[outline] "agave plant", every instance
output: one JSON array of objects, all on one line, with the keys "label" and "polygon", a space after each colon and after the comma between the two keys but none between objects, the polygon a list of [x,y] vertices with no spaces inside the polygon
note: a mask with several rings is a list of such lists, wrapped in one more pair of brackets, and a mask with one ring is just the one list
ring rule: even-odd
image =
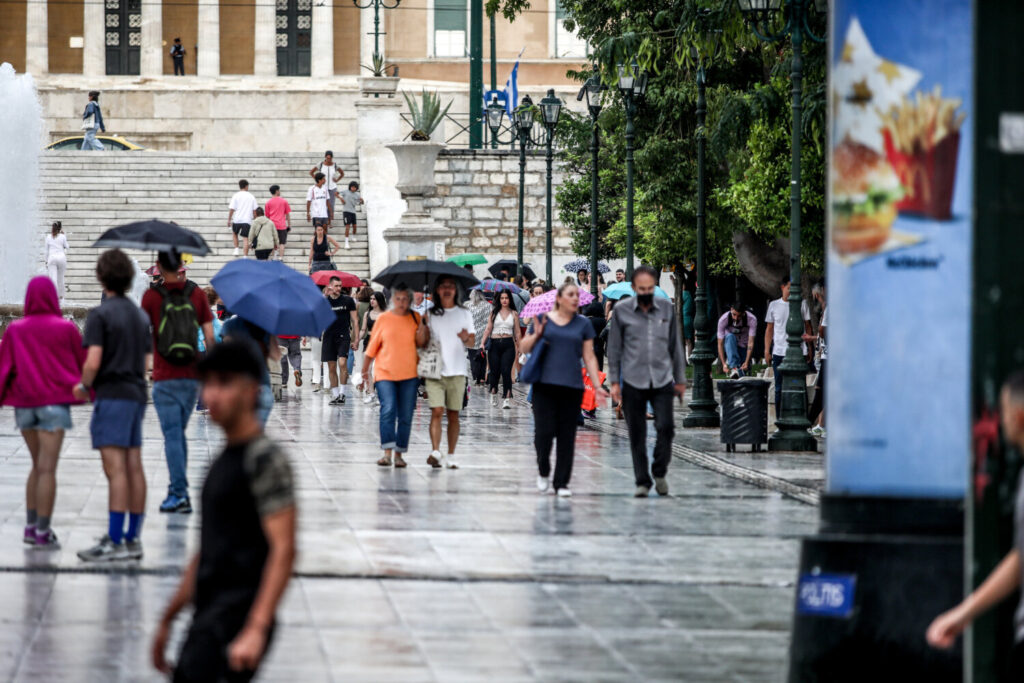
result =
[{"label": "agave plant", "polygon": [[421,95],[421,104],[404,92],[403,94],[410,112],[413,130],[411,139],[417,141],[430,141],[430,136],[447,113],[452,104],[451,99],[442,111],[439,94],[431,92],[427,92],[424,88]]},{"label": "agave plant", "polygon": [[375,51],[372,58],[372,66],[363,64],[362,67],[372,72],[374,77],[382,77],[386,76],[386,72],[390,65],[385,64],[383,55]]}]

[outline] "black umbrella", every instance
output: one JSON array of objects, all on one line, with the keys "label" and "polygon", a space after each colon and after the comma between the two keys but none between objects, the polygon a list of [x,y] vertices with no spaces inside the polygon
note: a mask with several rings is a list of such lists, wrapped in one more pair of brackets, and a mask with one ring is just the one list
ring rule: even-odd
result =
[{"label": "black umbrella", "polygon": [[201,256],[209,254],[211,250],[201,235],[176,224],[161,221],[153,220],[136,222],[116,227],[104,232],[92,246],[96,248],[112,248],[116,247],[154,251],[189,253]]},{"label": "black umbrella", "polygon": [[446,276],[453,277],[464,290],[479,284],[479,280],[464,268],[453,263],[425,259],[400,261],[387,267],[374,277],[373,281],[390,288],[402,283],[411,290],[421,290],[426,287],[432,287],[439,277]]},{"label": "black umbrella", "polygon": [[[501,277],[502,271],[506,271],[510,277],[514,277],[517,273],[518,263],[515,259],[502,259],[488,267],[488,271],[495,277]],[[537,278],[536,273],[528,263],[523,263],[523,274],[527,280],[533,280]]]}]

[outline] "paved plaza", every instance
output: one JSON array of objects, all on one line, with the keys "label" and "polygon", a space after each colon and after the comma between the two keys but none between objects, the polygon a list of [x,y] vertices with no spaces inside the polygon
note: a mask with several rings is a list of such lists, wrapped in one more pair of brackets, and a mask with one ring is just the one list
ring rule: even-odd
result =
[{"label": "paved plaza", "polygon": [[[417,406],[408,470],[378,469],[377,412],[358,401],[334,408],[306,385],[276,406],[267,431],[285,443],[297,475],[300,534],[296,576],[284,600],[279,631],[259,680],[276,681],[776,681],[784,679],[800,536],[814,532],[818,514],[814,506],[676,457],[669,475],[671,497],[635,500],[628,445],[606,409],[601,426],[580,430],[570,501],[536,493],[531,412],[520,402],[511,410],[492,408],[476,390],[464,415],[458,471],[434,471],[424,463],[429,450],[426,404]],[[106,484],[97,455],[88,446],[88,407],[77,408],[58,470],[58,494],[54,523],[64,549],[52,552],[33,551],[21,544],[28,454],[7,410],[1,419],[8,427],[0,437],[0,679],[15,681],[160,681],[149,663],[150,637],[197,537],[199,514],[167,516],[154,512],[168,485],[159,427],[151,405],[146,417],[143,456],[150,485],[142,564],[97,569],[83,567],[74,554],[106,531]],[[198,413],[189,428],[189,475],[195,503],[206,470],[222,441],[218,428]],[[712,436],[684,434],[680,443],[715,448]],[[760,454],[780,478],[786,472],[784,456]],[[813,478],[813,461],[802,460],[791,479]],[[747,454],[740,464],[753,469],[755,457]],[[186,621],[181,619],[174,643],[179,643]]]}]

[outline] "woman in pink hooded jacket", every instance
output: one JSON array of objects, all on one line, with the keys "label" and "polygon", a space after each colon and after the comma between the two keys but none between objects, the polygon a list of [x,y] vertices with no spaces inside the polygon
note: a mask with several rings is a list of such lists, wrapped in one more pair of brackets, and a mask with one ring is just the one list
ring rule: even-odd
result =
[{"label": "woman in pink hooded jacket", "polygon": [[59,548],[56,535],[50,527],[56,492],[55,471],[65,431],[71,428],[70,404],[79,403],[71,393],[80,378],[85,355],[81,335],[75,324],[62,318],[55,286],[48,277],[40,276],[30,281],[26,294],[23,318],[11,323],[0,341],[0,405],[14,406],[17,426],[21,431],[33,461],[26,487],[27,524],[24,531],[24,542],[35,547]]}]

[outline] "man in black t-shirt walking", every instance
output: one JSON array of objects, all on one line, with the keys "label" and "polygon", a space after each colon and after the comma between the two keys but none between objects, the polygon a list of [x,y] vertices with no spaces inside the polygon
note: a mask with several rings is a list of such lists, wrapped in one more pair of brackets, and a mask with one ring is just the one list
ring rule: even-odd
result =
[{"label": "man in black t-shirt walking", "polygon": [[281,448],[264,435],[257,413],[265,364],[253,342],[227,341],[214,347],[199,365],[203,398],[211,418],[225,431],[226,447],[210,467],[202,494],[202,519],[199,554],[191,561],[176,592],[162,618],[153,643],[153,664],[160,672],[171,673],[164,654],[174,618],[189,602],[195,607],[191,626],[172,675],[175,683],[202,681],[250,681],[264,657],[274,633],[276,610],[289,581],[294,564],[296,510],[292,468]]},{"label": "man in black t-shirt walking", "polygon": [[329,405],[340,405],[345,404],[348,381],[347,359],[350,351],[357,349],[359,334],[359,327],[356,301],[348,295],[348,288],[342,289],[340,277],[332,277],[325,291],[325,295],[337,318],[323,333],[322,346],[322,362],[327,362],[332,398]]}]

